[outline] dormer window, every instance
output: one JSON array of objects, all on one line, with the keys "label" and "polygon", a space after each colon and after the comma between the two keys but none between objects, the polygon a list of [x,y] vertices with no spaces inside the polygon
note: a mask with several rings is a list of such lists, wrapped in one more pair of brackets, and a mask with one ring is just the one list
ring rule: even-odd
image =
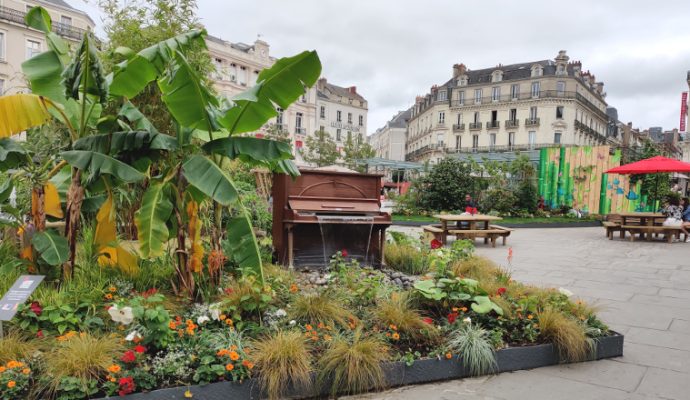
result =
[{"label": "dormer window", "polygon": [[543,72],[543,69],[541,65],[537,64],[537,65],[532,66],[531,73],[531,77],[538,77],[542,76]]},{"label": "dormer window", "polygon": [[567,75],[567,70],[565,65],[563,64],[558,64],[556,70],[556,75],[560,76]]},{"label": "dormer window", "polygon": [[497,82],[501,82],[503,77],[503,73],[501,70],[497,70],[492,73],[492,82],[496,83]]},{"label": "dormer window", "polygon": [[447,99],[447,91],[445,90],[443,90],[438,92],[437,100],[440,101],[446,101]]},{"label": "dormer window", "polygon": [[460,76],[457,81],[457,86],[467,86],[468,82],[468,77],[465,75],[461,76]]}]

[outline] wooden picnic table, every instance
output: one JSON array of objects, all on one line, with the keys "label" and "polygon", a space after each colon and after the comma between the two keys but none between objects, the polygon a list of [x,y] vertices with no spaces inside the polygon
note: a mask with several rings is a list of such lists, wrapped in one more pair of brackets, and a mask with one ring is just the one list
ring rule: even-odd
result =
[{"label": "wooden picnic table", "polygon": [[441,223],[442,235],[442,241],[445,245],[447,236],[449,233],[448,223],[456,222],[455,230],[463,230],[463,229],[471,231],[480,230],[489,230],[491,221],[503,220],[501,217],[479,214],[470,215],[444,214],[439,214],[434,216],[434,217],[439,219]]},{"label": "wooden picnic table", "polygon": [[[655,226],[657,221],[661,220],[662,223],[667,218],[664,214],[652,212],[624,212],[619,214],[621,218],[621,226],[635,226],[648,227]],[[652,232],[646,232],[647,240],[651,240]],[[625,238],[625,228],[621,232],[621,238]],[[641,236],[645,235],[645,231],[640,231]]]}]

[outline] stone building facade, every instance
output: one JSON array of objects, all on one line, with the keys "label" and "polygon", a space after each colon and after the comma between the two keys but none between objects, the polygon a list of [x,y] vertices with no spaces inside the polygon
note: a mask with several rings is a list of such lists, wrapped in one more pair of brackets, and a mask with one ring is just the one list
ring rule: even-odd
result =
[{"label": "stone building facade", "polygon": [[376,130],[368,139],[369,143],[376,152],[376,157],[390,160],[401,161],[405,161],[405,149],[407,133],[407,124],[411,114],[412,108],[398,112],[391,120],[387,122],[385,126]]},{"label": "stone building facade", "polygon": [[0,95],[28,91],[27,83],[21,69],[21,64],[26,60],[48,49],[43,32],[27,27],[24,20],[27,11],[36,6],[41,6],[46,9],[51,17],[53,31],[68,41],[74,44],[81,40],[86,30],[93,30],[95,25],[93,20],[84,12],[73,7],[61,0],[1,0],[0,5]]},{"label": "stone building facade", "polygon": [[348,137],[362,141],[366,140],[367,132],[367,122],[368,102],[357,91],[356,86],[341,87],[328,82],[326,78],[322,78],[317,81],[316,116],[315,124],[316,129],[327,132],[341,149]]},{"label": "stone building facade", "polygon": [[406,156],[409,161],[434,161],[454,153],[507,152],[536,149],[549,146],[572,145],[595,145],[616,142],[616,138],[607,136],[609,118],[606,113],[607,107],[602,83],[597,81],[593,74],[583,70],[580,62],[571,62],[563,50],[553,59],[474,70],[470,70],[463,64],[454,64],[451,79],[440,86],[433,86],[427,95],[417,97],[409,123]]}]

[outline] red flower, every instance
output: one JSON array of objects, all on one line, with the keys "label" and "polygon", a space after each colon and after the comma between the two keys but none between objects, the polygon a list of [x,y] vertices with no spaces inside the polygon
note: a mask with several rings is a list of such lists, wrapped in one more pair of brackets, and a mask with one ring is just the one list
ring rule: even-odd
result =
[{"label": "red flower", "polygon": [[438,249],[442,247],[442,242],[436,239],[433,239],[430,244],[431,249]]},{"label": "red flower", "polygon": [[448,314],[447,319],[449,324],[453,324],[456,320],[459,314],[457,312],[453,312]]},{"label": "red flower", "polygon": [[504,294],[506,292],[506,288],[502,287],[497,290],[497,293],[499,296]]},{"label": "red flower", "polygon": [[38,330],[40,331],[37,331],[36,336],[39,340],[40,339],[44,338],[44,334],[43,334],[42,330]]},{"label": "red flower", "polygon": [[229,287],[224,289],[224,293],[229,295],[233,293],[233,289]]},{"label": "red flower", "polygon": [[118,393],[120,396],[124,396],[131,393],[135,391],[135,386],[134,381],[132,377],[122,377],[119,381],[119,385],[120,391],[119,389]]},{"label": "red flower", "polygon": [[42,307],[41,307],[39,302],[37,301],[33,301],[30,305],[30,309],[38,316],[40,316],[42,312]]},{"label": "red flower", "polygon": [[134,350],[136,353],[140,353],[140,354],[145,352],[146,350],[146,348],[145,347],[141,345],[136,345],[138,346],[135,346]]},{"label": "red flower", "polygon": [[121,358],[121,362],[122,361],[126,363],[132,363],[136,361],[136,357],[135,353],[131,350],[129,350],[125,352]]},{"label": "red flower", "polygon": [[422,319],[424,323],[428,324],[432,325],[433,323],[433,319],[429,317],[426,317],[422,318]]},{"label": "red flower", "polygon": [[142,293],[142,297],[147,298],[157,293],[158,292],[156,288],[152,288],[147,290]]},{"label": "red flower", "polygon": [[348,257],[348,253],[346,249],[344,249],[341,251],[342,257]]}]

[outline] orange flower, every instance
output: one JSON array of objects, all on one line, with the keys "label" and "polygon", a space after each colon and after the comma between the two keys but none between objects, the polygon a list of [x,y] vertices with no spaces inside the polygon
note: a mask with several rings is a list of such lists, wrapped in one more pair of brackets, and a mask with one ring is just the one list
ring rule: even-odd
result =
[{"label": "orange flower", "polygon": [[234,345],[231,345],[230,348],[231,351],[234,351],[238,350],[238,346]]},{"label": "orange flower", "polygon": [[221,314],[219,317],[220,320],[222,321],[226,320],[227,316],[225,314]]},{"label": "orange flower", "polygon": [[245,354],[248,355],[250,354],[250,349],[248,348],[244,348],[246,349],[243,349]]},{"label": "orange flower", "polygon": [[332,339],[332,337],[330,335],[326,334],[327,335],[323,335],[325,336],[323,337],[325,341],[331,341]]},{"label": "orange flower", "polygon": [[318,329],[324,329],[325,327],[325,325],[321,322],[319,322],[317,326]]},{"label": "orange flower", "polygon": [[397,331],[397,326],[393,324],[391,324],[390,326],[389,324],[389,328],[392,330]]},{"label": "orange flower", "polygon": [[313,329],[312,325],[308,324],[304,326],[306,327],[304,328],[308,331],[314,330]]},{"label": "orange flower", "polygon": [[6,367],[4,366],[0,366],[0,373],[4,373],[6,371]]},{"label": "orange flower", "polygon": [[228,363],[225,368],[228,371],[232,371],[234,369],[234,365],[232,363]]},{"label": "orange flower", "polygon": [[218,357],[222,357],[228,355],[229,353],[230,352],[226,349],[222,349],[218,351],[217,354]]},{"label": "orange flower", "polygon": [[466,307],[462,307],[461,310],[463,312],[467,312],[468,310],[468,308]]},{"label": "orange flower", "polygon": [[392,334],[392,339],[395,340],[399,340],[400,336],[397,332]]},{"label": "orange flower", "polygon": [[115,364],[114,364],[110,366],[109,366],[107,370],[112,373],[118,373],[121,371],[121,367],[119,365]]},{"label": "orange flower", "polygon": [[531,314],[526,317],[530,320],[532,320],[534,318],[533,315],[531,315]]},{"label": "orange flower", "polygon": [[113,377],[112,376],[109,380],[109,381],[114,383],[115,381],[116,383],[117,379]]},{"label": "orange flower", "polygon": [[10,388],[14,388],[16,386],[16,382],[11,380],[7,383],[7,387]]},{"label": "orange flower", "polygon": [[111,293],[107,293],[105,296],[106,301],[107,300],[111,300],[113,299],[113,295]]},{"label": "orange flower", "polygon": [[171,330],[173,330],[177,329],[177,324],[173,321],[171,320],[168,325]]},{"label": "orange flower", "polygon": [[450,359],[452,358],[452,354],[449,352],[445,354],[446,359]]},{"label": "orange flower", "polygon": [[293,283],[290,287],[289,290],[292,293],[296,293],[299,289],[297,285]]},{"label": "orange flower", "polygon": [[312,342],[313,341],[317,341],[318,339],[318,335],[315,335],[311,337]]},{"label": "orange flower", "polygon": [[109,292],[113,293],[117,291],[117,288],[113,286],[110,286],[108,289]]},{"label": "orange flower", "polygon": [[20,364],[16,361],[12,360],[6,364],[9,369],[17,368],[19,365]]},{"label": "orange flower", "polygon": [[244,360],[242,364],[247,368],[251,370],[252,368],[253,370],[254,365],[253,363],[247,360]]},{"label": "orange flower", "polygon": [[236,361],[240,358],[239,354],[235,351],[231,351],[229,354],[230,359],[234,361]]},{"label": "orange flower", "polygon": [[228,319],[225,320],[225,322],[228,326],[232,326],[233,325],[233,321],[232,320],[228,318]]}]

